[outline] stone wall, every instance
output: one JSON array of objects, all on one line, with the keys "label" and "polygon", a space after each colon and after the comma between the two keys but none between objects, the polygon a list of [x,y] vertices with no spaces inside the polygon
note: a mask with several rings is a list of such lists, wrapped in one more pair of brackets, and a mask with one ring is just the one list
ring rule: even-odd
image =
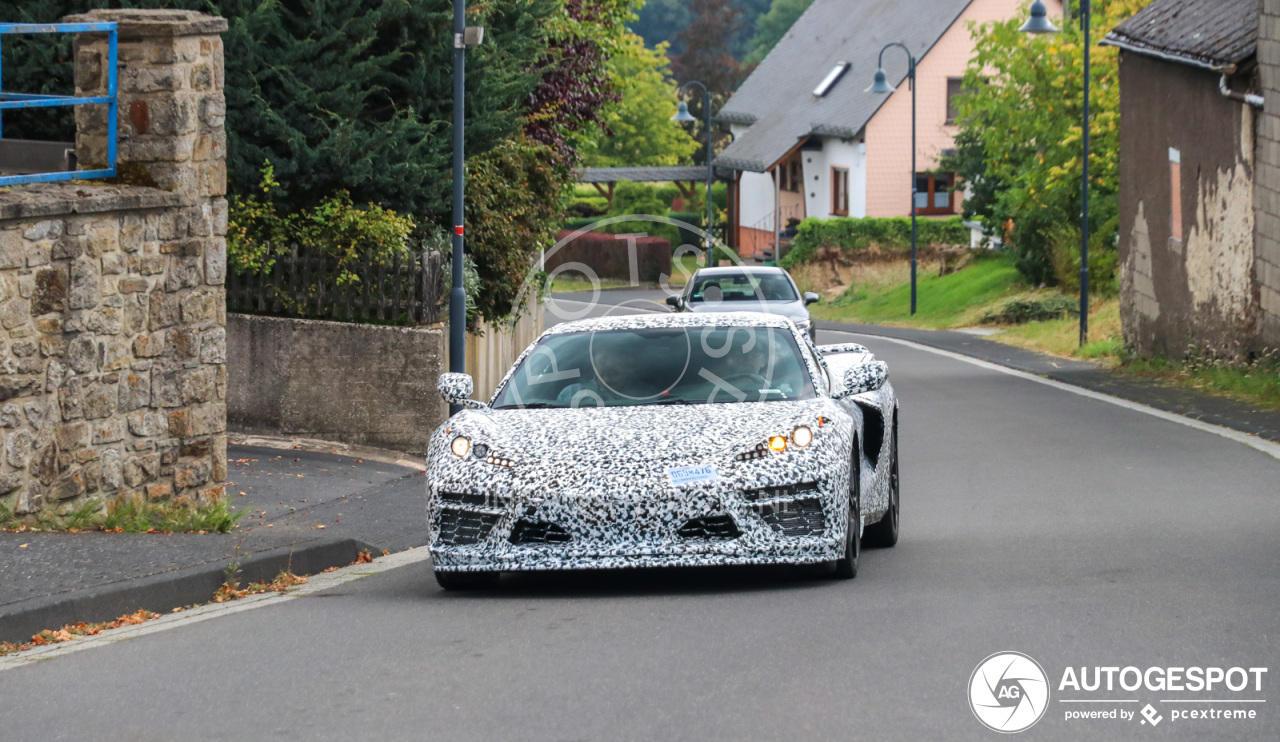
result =
[{"label": "stone wall", "polygon": [[397,327],[231,314],[227,323],[228,349],[227,415],[236,432],[303,437],[380,447],[418,454],[424,453],[431,434],[447,417],[447,409],[436,390],[436,382],[444,368],[445,344],[443,329]]},{"label": "stone wall", "polygon": [[[115,498],[210,502],[222,497],[226,466],[225,230],[226,222],[221,41],[225,20],[184,11],[95,11],[68,21],[119,21],[119,169],[135,186],[63,183],[20,186],[0,192],[0,429],[4,441],[0,471],[0,506],[30,520],[57,518],[89,504],[99,509]],[[85,34],[76,41],[76,84],[82,96],[106,90],[106,37]],[[105,158],[105,112],[101,105],[77,110],[80,167],[100,166]]]},{"label": "stone wall", "polygon": [[1261,93],[1265,99],[1265,106],[1259,118],[1257,140],[1257,174],[1255,194],[1257,262],[1255,268],[1261,314],[1259,332],[1261,342],[1269,348],[1280,348],[1280,0],[1261,0],[1261,15],[1259,21],[1258,60]]}]

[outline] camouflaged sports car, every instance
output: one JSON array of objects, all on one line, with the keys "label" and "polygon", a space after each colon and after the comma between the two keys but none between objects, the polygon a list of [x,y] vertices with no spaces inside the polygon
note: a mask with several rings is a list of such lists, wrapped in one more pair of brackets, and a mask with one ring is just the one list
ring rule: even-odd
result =
[{"label": "camouflaged sports car", "polygon": [[548,330],[520,356],[487,403],[472,400],[473,381],[465,374],[442,374],[438,387],[446,402],[465,407],[433,432],[427,456],[427,503],[435,574],[443,588],[491,586],[503,571],[757,564],[824,564],[841,579],[856,576],[861,542],[890,547],[898,540],[898,404],[885,365],[860,344],[815,347],[787,318],[758,313],[625,316],[569,322]]}]

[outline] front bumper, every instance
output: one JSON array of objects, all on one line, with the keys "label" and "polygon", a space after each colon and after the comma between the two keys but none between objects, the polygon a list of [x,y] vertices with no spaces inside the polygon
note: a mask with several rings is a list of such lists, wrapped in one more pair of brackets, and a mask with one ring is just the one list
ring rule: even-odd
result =
[{"label": "front bumper", "polygon": [[[824,480],[790,486],[742,488],[729,485],[704,489],[659,491],[642,496],[632,494],[510,493],[500,499],[459,496],[460,485],[432,484],[428,499],[434,567],[442,571],[527,571],[822,563],[842,557],[847,523],[847,483]],[[533,524],[541,525],[539,532],[545,539],[548,524],[554,524],[559,542],[521,543]],[[700,530],[689,525],[714,522],[715,528]]]}]

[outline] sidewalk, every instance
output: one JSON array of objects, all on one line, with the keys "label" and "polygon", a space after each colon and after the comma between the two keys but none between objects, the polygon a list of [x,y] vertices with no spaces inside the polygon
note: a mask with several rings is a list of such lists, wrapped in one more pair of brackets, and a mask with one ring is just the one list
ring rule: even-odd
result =
[{"label": "sidewalk", "polygon": [[1197,391],[1144,380],[1123,378],[1092,362],[1064,359],[1004,344],[962,332],[892,327],[820,320],[815,323],[819,330],[841,331],[903,340],[967,356],[1145,405],[1157,409],[1280,442],[1280,412],[1256,408],[1246,403]]},{"label": "sidewalk", "polygon": [[229,563],[239,561],[241,583],[273,579],[283,568],[304,575],[355,562],[360,551],[400,550],[427,544],[422,474],[415,468],[320,452],[230,444],[227,491],[232,509],[246,512],[230,534],[144,534],[0,532],[0,641],[25,642],[36,632],[80,621],[105,621],[142,608],[158,612],[209,600],[224,580]]}]

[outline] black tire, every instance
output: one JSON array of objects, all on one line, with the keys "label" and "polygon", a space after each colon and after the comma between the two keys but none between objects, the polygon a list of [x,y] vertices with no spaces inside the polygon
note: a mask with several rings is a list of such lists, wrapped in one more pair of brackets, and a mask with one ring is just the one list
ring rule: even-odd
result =
[{"label": "black tire", "polygon": [[860,471],[859,456],[856,444],[850,474],[850,488],[849,513],[845,541],[845,555],[836,561],[832,576],[836,579],[854,579],[857,575],[861,552],[859,533],[861,515],[860,506]]},{"label": "black tire", "polygon": [[474,590],[495,587],[500,576],[500,572],[460,572],[435,570],[434,575],[440,587],[446,590]]},{"label": "black tire", "polygon": [[864,530],[864,545],[875,548],[889,548],[895,546],[899,537],[899,516],[900,486],[898,448],[898,425],[895,414],[895,422],[892,435],[892,446],[890,464],[890,496],[889,507],[881,520]]}]

